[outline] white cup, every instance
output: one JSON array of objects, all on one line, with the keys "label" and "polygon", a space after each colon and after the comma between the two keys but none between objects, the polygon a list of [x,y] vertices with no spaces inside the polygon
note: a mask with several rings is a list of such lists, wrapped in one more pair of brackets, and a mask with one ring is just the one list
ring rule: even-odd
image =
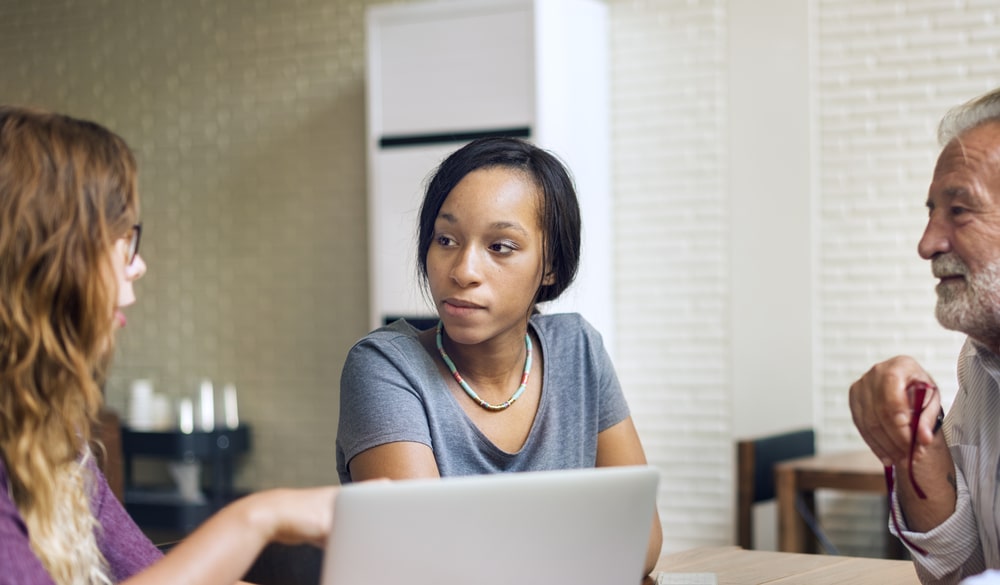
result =
[{"label": "white cup", "polygon": [[131,382],[128,418],[129,426],[137,430],[149,430],[155,427],[155,410],[153,385],[150,379],[138,379]]},{"label": "white cup", "polygon": [[236,388],[234,384],[230,383],[223,386],[223,409],[225,426],[230,429],[236,429],[239,425],[239,419]]},{"label": "white cup", "polygon": [[153,415],[152,420],[155,430],[167,430],[173,427],[173,417],[170,398],[166,395],[153,392],[152,409]]},{"label": "white cup", "polygon": [[207,379],[203,379],[200,388],[200,430],[207,432],[213,431],[215,427],[215,404],[214,389],[211,381]]},{"label": "white cup", "polygon": [[193,401],[189,398],[184,398],[179,402],[178,409],[178,426],[181,432],[185,434],[191,434],[194,429],[194,414]]},{"label": "white cup", "polygon": [[170,475],[174,481],[180,496],[184,501],[198,503],[205,501],[205,497],[200,488],[200,464],[197,460],[174,461],[168,464],[168,470]]}]

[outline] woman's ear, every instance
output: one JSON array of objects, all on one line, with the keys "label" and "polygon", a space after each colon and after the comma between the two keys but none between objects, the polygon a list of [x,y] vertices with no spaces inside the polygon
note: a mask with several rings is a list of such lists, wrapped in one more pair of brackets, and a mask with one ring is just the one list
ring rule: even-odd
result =
[{"label": "woman's ear", "polygon": [[550,271],[546,272],[541,283],[544,286],[550,286],[554,284],[556,279],[555,275],[553,271],[549,270]]}]

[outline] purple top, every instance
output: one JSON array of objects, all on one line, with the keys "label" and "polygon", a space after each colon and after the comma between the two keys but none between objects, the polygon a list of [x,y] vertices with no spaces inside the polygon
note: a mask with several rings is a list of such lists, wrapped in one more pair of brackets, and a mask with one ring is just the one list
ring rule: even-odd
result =
[{"label": "purple top", "polygon": [[[112,578],[118,583],[145,569],[163,555],[140,530],[111,491],[105,477],[95,466],[93,470],[96,490],[91,502],[96,518],[103,528],[97,535],[98,545],[109,564]],[[52,585],[53,581],[30,547],[27,528],[8,491],[8,475],[2,458],[0,458],[0,569],[0,585]]]}]

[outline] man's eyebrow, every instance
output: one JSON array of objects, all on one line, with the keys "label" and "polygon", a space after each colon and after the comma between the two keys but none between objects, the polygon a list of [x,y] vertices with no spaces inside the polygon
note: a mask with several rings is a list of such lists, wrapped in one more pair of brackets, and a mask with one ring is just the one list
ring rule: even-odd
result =
[{"label": "man's eyebrow", "polygon": [[[969,197],[970,195],[969,191],[965,187],[957,186],[944,188],[940,191],[941,197],[942,197],[948,200],[953,200],[959,198]],[[929,196],[926,201],[925,204],[927,208],[933,209],[935,205],[931,196]]]}]

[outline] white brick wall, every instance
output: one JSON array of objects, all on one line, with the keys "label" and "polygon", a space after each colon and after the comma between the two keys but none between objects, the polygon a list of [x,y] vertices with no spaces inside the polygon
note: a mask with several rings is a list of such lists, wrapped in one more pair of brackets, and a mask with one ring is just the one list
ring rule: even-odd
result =
[{"label": "white brick wall", "polygon": [[[915,249],[926,219],[924,201],[938,150],[935,135],[937,121],[948,108],[998,84],[1000,65],[996,57],[1000,42],[994,23],[999,8],[992,2],[864,2],[819,2],[817,71],[819,166],[821,197],[821,260],[822,364],[819,373],[825,404],[836,406],[845,403],[844,383],[856,378],[874,360],[908,352],[922,358],[945,390],[954,392],[954,358],[962,336],[943,331],[933,319],[934,292],[928,263],[918,257]],[[824,438],[830,447],[855,443],[843,408],[824,409]]]},{"label": "white brick wall", "polygon": [[[729,224],[727,159],[748,154],[726,151],[728,127],[726,41],[730,15],[727,2],[652,2],[612,0],[613,88],[619,347],[618,365],[651,461],[665,472],[660,502],[667,550],[730,541],[732,530],[732,397]],[[814,399],[821,451],[864,447],[848,415],[847,387],[874,362],[902,352],[916,356],[935,375],[949,399],[955,388],[954,361],[962,336],[941,330],[933,319],[933,279],[915,251],[926,214],[923,204],[937,149],[933,129],[944,110],[995,85],[1000,80],[999,39],[996,2],[817,1],[813,1],[813,81],[817,239]],[[880,555],[885,521],[875,497],[823,495],[824,520],[836,543],[847,553]],[[788,242],[788,246],[808,246],[811,242]]]},{"label": "white brick wall", "polygon": [[[817,367],[818,417],[821,448],[831,450],[863,446],[850,420],[846,388],[874,362],[902,353],[915,355],[935,377],[950,402],[956,388],[955,361],[962,337],[940,329],[933,317],[934,296],[929,264],[918,257],[915,249],[926,219],[925,199],[938,149],[935,136],[936,123],[948,108],[996,85],[1000,80],[998,6],[995,2],[934,1],[898,2],[859,0],[821,1],[817,3],[816,123],[819,159],[820,213],[819,311],[821,335]],[[827,518],[833,537],[850,553],[877,553],[877,539],[870,537],[886,524],[873,501],[830,504],[851,520]]]},{"label": "white brick wall", "polygon": [[726,205],[725,2],[643,1],[612,2],[613,183],[616,212],[616,296],[619,349],[616,362],[651,463],[663,470],[659,503],[664,529],[664,550],[677,550],[699,544],[727,542],[732,532],[732,474],[728,356],[727,211]]}]

